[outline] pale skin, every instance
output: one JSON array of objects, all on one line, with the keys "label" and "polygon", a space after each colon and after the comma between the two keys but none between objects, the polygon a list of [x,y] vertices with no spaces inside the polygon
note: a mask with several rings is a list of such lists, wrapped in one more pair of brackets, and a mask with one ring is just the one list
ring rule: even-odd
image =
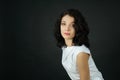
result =
[{"label": "pale skin", "polygon": [[[64,15],[66,16],[62,16],[64,17],[62,18],[60,28],[62,37],[63,37],[67,46],[73,46],[74,44],[73,43],[73,39],[75,35],[75,30],[73,26],[74,24],[74,18],[68,15]],[[86,54],[88,53],[82,52],[77,55],[77,59],[76,62],[78,71],[80,76],[80,80],[90,80],[90,75],[88,61],[90,55]]]}]

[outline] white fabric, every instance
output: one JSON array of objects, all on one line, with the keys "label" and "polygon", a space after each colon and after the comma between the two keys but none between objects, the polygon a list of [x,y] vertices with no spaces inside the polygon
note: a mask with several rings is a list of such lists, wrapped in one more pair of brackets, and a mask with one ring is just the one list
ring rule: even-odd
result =
[{"label": "white fabric", "polygon": [[69,76],[70,76],[71,80],[80,80],[79,74],[76,67],[76,59],[77,55],[81,52],[86,52],[84,53],[90,54],[89,61],[88,59],[90,74],[90,80],[104,80],[101,73],[97,68],[91,54],[89,48],[88,48],[84,45],[80,45],[82,46],[76,46],[66,47],[62,47],[62,52],[63,50],[62,57],[62,64]]}]

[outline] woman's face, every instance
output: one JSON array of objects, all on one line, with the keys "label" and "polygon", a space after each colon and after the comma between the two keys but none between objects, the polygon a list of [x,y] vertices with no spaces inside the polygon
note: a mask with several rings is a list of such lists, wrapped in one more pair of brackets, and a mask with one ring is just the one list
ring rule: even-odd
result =
[{"label": "woman's face", "polygon": [[74,24],[74,18],[68,15],[66,15],[62,17],[61,22],[60,28],[62,37],[67,40],[71,39],[72,41],[75,35],[75,30],[73,26]]}]

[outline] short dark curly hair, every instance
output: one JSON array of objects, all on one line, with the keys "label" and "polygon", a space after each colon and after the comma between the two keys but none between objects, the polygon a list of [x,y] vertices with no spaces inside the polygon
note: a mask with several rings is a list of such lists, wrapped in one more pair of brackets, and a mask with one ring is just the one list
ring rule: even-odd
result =
[{"label": "short dark curly hair", "polygon": [[64,17],[66,15],[68,15],[74,18],[74,23],[75,23],[73,27],[74,27],[75,31],[75,38],[74,36],[73,41],[74,45],[81,46],[83,44],[87,47],[89,48],[90,44],[89,46],[89,37],[88,39],[89,30],[87,22],[86,23],[85,19],[79,10],[75,9],[68,9],[64,11],[63,11],[58,18],[55,24],[54,33],[54,35],[57,41],[57,46],[61,48],[61,47],[66,46],[64,39],[61,34],[60,31],[61,20],[63,16]]}]

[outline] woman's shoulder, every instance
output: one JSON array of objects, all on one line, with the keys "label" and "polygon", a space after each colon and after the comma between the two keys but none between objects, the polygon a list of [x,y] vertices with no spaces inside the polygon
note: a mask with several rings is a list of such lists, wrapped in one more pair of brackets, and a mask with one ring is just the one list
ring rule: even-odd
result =
[{"label": "woman's shoulder", "polygon": [[86,49],[90,49],[83,44],[81,45],[77,45],[73,47],[80,49],[78,48],[84,49],[82,48]]},{"label": "woman's shoulder", "polygon": [[76,51],[79,52],[83,52],[90,53],[90,49],[83,44],[80,46],[75,46]]}]

